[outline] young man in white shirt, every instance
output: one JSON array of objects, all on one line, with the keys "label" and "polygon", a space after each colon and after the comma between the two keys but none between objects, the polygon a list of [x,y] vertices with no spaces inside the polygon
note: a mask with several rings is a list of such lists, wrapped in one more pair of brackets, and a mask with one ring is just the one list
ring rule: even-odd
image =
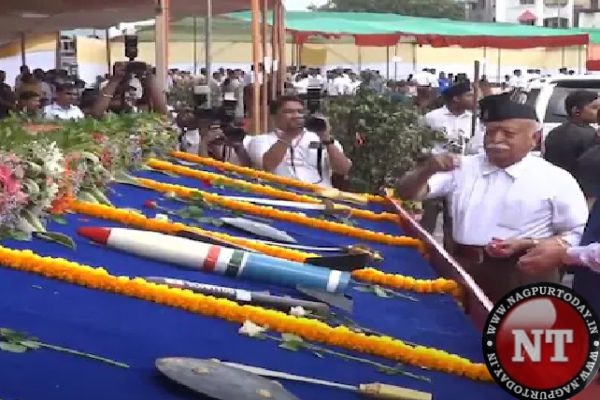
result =
[{"label": "young man in white shirt", "polygon": [[470,82],[461,82],[446,89],[442,94],[445,105],[426,114],[425,119],[426,125],[433,129],[443,131],[448,142],[461,146],[466,154],[475,154],[483,150],[483,130],[477,118],[475,128],[475,132],[471,132],[472,117],[473,117],[472,111],[474,99],[474,94]]},{"label": "young man in white shirt", "polygon": [[304,182],[320,185],[324,187],[332,187],[331,178],[333,173],[346,176],[352,165],[351,161],[344,155],[342,146],[330,136],[330,128],[325,120],[318,133],[305,129],[305,111],[303,102],[297,96],[283,96],[273,103],[271,109],[276,127],[276,131],[254,137],[249,144],[248,153],[255,167],[260,168],[278,175],[294,178]]},{"label": "young man in white shirt", "polygon": [[534,250],[542,239],[560,240],[571,245],[579,244],[588,216],[588,208],[584,195],[575,179],[567,172],[529,153],[537,144],[539,127],[535,111],[531,106],[512,102],[507,94],[484,98],[481,103],[482,117],[486,125],[484,144],[485,154],[461,157],[449,154],[436,155],[402,178],[398,183],[397,192],[400,197],[413,200],[440,197],[448,199],[453,223],[454,255],[494,303],[510,291],[525,284],[539,282],[560,282],[558,267],[540,271],[534,271],[522,267],[520,263],[526,256],[526,252]]},{"label": "young man in white shirt", "polygon": [[57,85],[55,102],[45,107],[44,106],[43,115],[45,119],[75,120],[84,118],[84,114],[80,108],[75,104],[77,101],[78,97],[76,89],[74,85],[70,83],[66,83]]}]

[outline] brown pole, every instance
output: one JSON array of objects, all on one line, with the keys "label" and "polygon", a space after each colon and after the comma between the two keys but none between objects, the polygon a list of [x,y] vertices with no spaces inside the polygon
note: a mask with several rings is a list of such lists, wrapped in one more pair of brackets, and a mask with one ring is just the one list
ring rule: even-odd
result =
[{"label": "brown pole", "polygon": [[21,64],[24,65],[26,65],[26,34],[23,32],[21,32],[20,37],[21,60]]},{"label": "brown pole", "polygon": [[61,35],[59,30],[57,33],[56,31],[56,39],[55,60],[55,69],[59,70],[60,68],[61,70]]},{"label": "brown pole", "polygon": [[277,96],[277,92],[279,87],[279,74],[278,70],[279,56],[279,26],[280,22],[279,3],[275,3],[273,9],[271,31],[271,43],[272,55],[271,66],[268,67],[272,70],[272,75],[270,89],[270,98],[274,100]]},{"label": "brown pole", "polygon": [[281,0],[278,1],[280,18],[279,19],[279,65],[278,69],[279,75],[279,90],[280,94],[283,94],[285,90],[285,79],[287,71],[287,63],[286,59],[287,55],[286,50],[287,37],[287,33],[285,27],[285,8]]},{"label": "brown pole", "polygon": [[105,29],[105,48],[107,64],[107,73],[112,75],[112,64],[111,45],[110,38],[109,29]]},{"label": "brown pole", "polygon": [[474,61],[474,83],[473,87],[474,91],[474,99],[472,107],[471,129],[471,133],[470,137],[472,138],[474,137],[477,125],[478,107],[479,102],[478,101],[480,90],[479,86],[480,76],[480,61]]},{"label": "brown pole", "polygon": [[270,69],[268,65],[268,39],[268,0],[262,0],[262,59],[263,67],[262,71],[261,98],[261,132],[267,132],[268,128],[268,99],[269,93],[268,88],[270,79]]},{"label": "brown pole", "polygon": [[260,4],[259,0],[251,0],[251,5],[252,21],[251,26],[252,30],[253,52],[253,74],[252,97],[251,110],[252,114],[251,118],[252,124],[251,123],[252,133],[257,134],[260,132],[260,97],[259,74],[260,42]]}]

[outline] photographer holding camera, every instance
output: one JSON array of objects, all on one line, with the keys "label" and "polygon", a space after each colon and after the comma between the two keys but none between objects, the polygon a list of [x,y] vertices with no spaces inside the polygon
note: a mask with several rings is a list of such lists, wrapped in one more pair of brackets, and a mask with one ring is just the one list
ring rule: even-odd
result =
[{"label": "photographer holding camera", "polygon": [[[157,84],[156,79],[148,65],[142,62],[131,61],[126,63],[120,62],[115,63],[113,69],[113,74],[110,78],[108,83],[104,88],[100,90],[99,96],[92,108],[92,117],[101,118],[105,116],[107,112],[118,114],[122,114],[135,112],[139,112],[138,107],[138,102],[149,103],[149,110],[159,114],[168,115],[166,95],[159,88]],[[138,86],[136,80],[141,83],[142,94],[138,93]]]},{"label": "photographer holding camera", "polygon": [[333,175],[347,176],[352,164],[351,160],[344,154],[341,144],[331,137],[329,124],[323,116],[314,115],[305,121],[305,111],[304,102],[296,96],[281,96],[277,101],[273,102],[271,110],[277,130],[253,137],[248,150],[251,159],[256,167],[278,175],[297,179],[301,181],[331,188]]},{"label": "photographer holding camera", "polygon": [[215,114],[212,110],[201,110],[196,113],[190,110],[186,110],[178,115],[177,122],[182,131],[181,144],[182,151],[198,154],[203,157],[210,157],[217,160],[243,166],[251,166],[251,161],[246,150],[252,138],[246,134],[242,124],[222,109]]}]

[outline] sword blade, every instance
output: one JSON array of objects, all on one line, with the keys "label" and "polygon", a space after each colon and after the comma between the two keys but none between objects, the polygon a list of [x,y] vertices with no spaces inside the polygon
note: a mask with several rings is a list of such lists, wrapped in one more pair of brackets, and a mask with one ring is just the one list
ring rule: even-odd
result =
[{"label": "sword blade", "polygon": [[306,377],[268,369],[231,362],[222,362],[223,364],[265,377],[276,378],[319,385],[333,387],[352,391],[356,391],[359,389],[355,386],[349,385],[318,379]]}]

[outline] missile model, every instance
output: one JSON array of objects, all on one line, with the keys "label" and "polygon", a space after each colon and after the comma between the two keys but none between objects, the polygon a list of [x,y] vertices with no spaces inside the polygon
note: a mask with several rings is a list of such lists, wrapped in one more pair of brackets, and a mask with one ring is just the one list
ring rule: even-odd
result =
[{"label": "missile model", "polygon": [[225,298],[241,304],[255,305],[278,310],[288,313],[292,307],[301,307],[317,314],[325,316],[329,314],[329,306],[325,303],[303,300],[290,297],[271,295],[267,293],[253,292],[245,290],[234,288],[218,286],[191,281],[162,277],[143,277],[146,281],[158,284],[162,284],[174,288],[187,289],[194,292],[221,298]]},{"label": "missile model", "polygon": [[294,288],[298,286],[317,289],[332,293],[343,292],[350,283],[350,273],[281,259],[261,254],[248,252],[154,232],[135,230],[126,228],[82,227],[78,229],[78,234],[99,244],[142,257],[173,264],[186,268],[238,278]]}]

